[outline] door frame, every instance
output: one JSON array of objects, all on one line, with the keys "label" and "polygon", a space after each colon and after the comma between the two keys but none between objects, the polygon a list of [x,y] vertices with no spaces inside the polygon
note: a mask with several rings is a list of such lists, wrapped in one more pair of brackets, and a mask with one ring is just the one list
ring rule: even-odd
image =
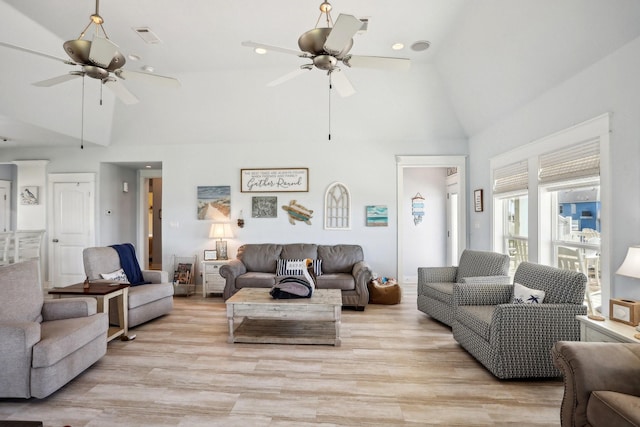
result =
[{"label": "door frame", "polygon": [[[149,263],[148,240],[147,232],[148,226],[148,210],[149,206],[148,199],[148,181],[152,178],[162,178],[162,169],[146,169],[138,171],[138,206],[137,229],[137,254],[139,263],[143,268],[148,268]],[[164,264],[164,254],[163,256],[163,266]]]},{"label": "door frame", "polygon": [[459,175],[458,208],[458,257],[467,246],[467,232],[466,195],[467,191],[466,172],[466,162],[467,156],[406,156],[396,155],[397,177],[397,188],[396,192],[397,202],[396,210],[397,214],[397,273],[396,277],[402,277],[403,255],[403,222],[400,217],[404,205],[406,201],[402,199],[404,184],[404,170],[407,168],[422,168],[435,167],[439,168],[456,167]]},{"label": "door frame", "polygon": [[[11,224],[12,224],[11,212],[12,196],[12,181],[8,180],[0,180],[0,185],[7,189],[7,198],[5,206],[5,210],[4,215],[6,223],[6,230],[2,229],[3,224],[0,224],[0,232],[5,231],[10,231],[12,228]],[[7,184],[6,185],[1,184]]]},{"label": "door frame", "polygon": [[78,183],[80,182],[89,184],[92,203],[89,204],[88,222],[89,228],[89,246],[96,246],[96,205],[97,201],[96,186],[96,173],[49,173],[47,180],[48,205],[47,208],[47,232],[44,236],[48,239],[46,247],[48,256],[46,260],[48,265],[45,269],[48,273],[46,280],[42,281],[46,284],[46,288],[50,287],[52,278],[54,273],[53,269],[55,264],[54,256],[53,243],[50,237],[54,221],[54,184],[59,183]]}]

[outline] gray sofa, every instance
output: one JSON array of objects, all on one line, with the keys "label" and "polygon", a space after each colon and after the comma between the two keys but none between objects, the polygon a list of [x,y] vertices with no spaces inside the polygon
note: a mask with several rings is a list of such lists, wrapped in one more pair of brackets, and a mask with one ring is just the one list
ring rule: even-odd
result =
[{"label": "gray sofa", "polygon": [[508,275],[509,259],[507,255],[493,252],[464,250],[457,267],[418,267],[417,308],[446,325],[451,326],[454,318],[453,291],[455,283],[477,284],[482,283],[509,283],[510,279]]},{"label": "gray sofa", "polygon": [[322,274],[317,277],[317,289],[340,289],[342,293],[342,301],[344,306],[352,306],[359,310],[364,310],[369,301],[368,283],[371,279],[372,273],[369,265],[365,262],[362,247],[358,245],[323,245],[298,243],[296,244],[245,244],[238,249],[236,258],[220,268],[220,273],[226,280],[223,296],[225,300],[242,288],[249,287],[270,288],[276,283],[277,277],[276,271],[278,260],[301,259],[308,258],[322,260],[321,270]]},{"label": "gray sofa", "polygon": [[[554,367],[550,350],[556,341],[575,341],[580,339],[580,330],[576,315],[586,315],[587,307],[583,304],[587,277],[581,273],[522,261],[515,272],[514,282],[531,289],[546,292],[541,303],[512,303],[514,284],[479,284],[475,285],[455,284],[454,289],[455,318],[452,327],[453,335],[456,341],[497,377],[502,379],[519,378],[560,377],[560,372]],[[527,295],[531,295],[533,291],[527,291]]]},{"label": "gray sofa", "polygon": [[625,427],[640,426],[640,345],[632,343],[568,342],[560,341],[554,345],[552,351],[554,363],[563,374],[565,391],[562,402],[560,419],[562,427]]},{"label": "gray sofa", "polygon": [[108,322],[106,313],[97,313],[97,302],[95,298],[86,297],[45,300],[39,280],[39,267],[37,261],[28,261],[0,267],[0,367],[0,398],[45,398],[76,377],[106,354]]},{"label": "gray sofa", "polygon": [[[168,281],[168,272],[153,270],[142,270],[144,280],[152,283],[142,285],[130,286],[128,293],[128,327],[131,328],[168,313],[173,309],[173,299],[174,289],[173,284]],[[90,281],[102,280],[101,274],[113,272],[121,268],[118,253],[111,247],[93,247],[84,249],[83,258],[85,273]],[[110,308],[110,323],[118,324],[117,307]],[[117,303],[113,299],[112,304]]]}]

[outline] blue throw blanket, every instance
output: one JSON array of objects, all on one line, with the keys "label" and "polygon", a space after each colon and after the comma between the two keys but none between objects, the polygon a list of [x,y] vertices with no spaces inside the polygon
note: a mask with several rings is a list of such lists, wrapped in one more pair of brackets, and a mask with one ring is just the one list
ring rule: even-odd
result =
[{"label": "blue throw blanket", "polygon": [[125,273],[129,281],[132,286],[146,284],[151,282],[145,282],[138,262],[135,253],[135,249],[133,245],[129,243],[121,244],[111,245],[111,247],[115,249],[119,256],[121,266]]}]

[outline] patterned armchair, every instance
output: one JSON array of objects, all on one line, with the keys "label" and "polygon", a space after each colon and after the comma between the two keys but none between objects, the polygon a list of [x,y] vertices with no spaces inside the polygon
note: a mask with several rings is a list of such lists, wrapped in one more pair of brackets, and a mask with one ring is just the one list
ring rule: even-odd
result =
[{"label": "patterned armchair", "polygon": [[551,349],[556,341],[577,341],[580,337],[580,330],[576,315],[585,315],[588,309],[583,303],[587,278],[584,274],[523,261],[516,271],[513,281],[529,288],[546,292],[540,304],[512,304],[513,284],[485,284],[474,286],[462,284],[454,286],[455,318],[452,327],[454,338],[495,376],[502,379],[517,378],[560,377],[560,372],[554,366],[551,355]]},{"label": "patterned armchair", "polygon": [[418,268],[418,278],[417,303],[418,309],[450,327],[454,319],[453,288],[455,283],[477,284],[482,283],[509,283],[510,279],[508,275],[509,259],[507,255],[491,252],[463,250],[458,267],[424,267]]}]

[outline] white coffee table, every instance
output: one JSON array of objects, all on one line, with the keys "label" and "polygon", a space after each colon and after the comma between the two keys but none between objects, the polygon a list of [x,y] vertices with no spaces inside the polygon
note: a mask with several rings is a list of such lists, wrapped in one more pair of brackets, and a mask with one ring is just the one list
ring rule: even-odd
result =
[{"label": "white coffee table", "polygon": [[[340,290],[328,289],[316,289],[312,298],[286,299],[273,299],[269,293],[270,289],[266,288],[243,288],[226,301],[229,330],[228,343],[235,343],[310,344],[324,344],[340,346],[340,331],[342,298]],[[235,323],[238,318],[242,318],[241,322],[236,328]]]}]

